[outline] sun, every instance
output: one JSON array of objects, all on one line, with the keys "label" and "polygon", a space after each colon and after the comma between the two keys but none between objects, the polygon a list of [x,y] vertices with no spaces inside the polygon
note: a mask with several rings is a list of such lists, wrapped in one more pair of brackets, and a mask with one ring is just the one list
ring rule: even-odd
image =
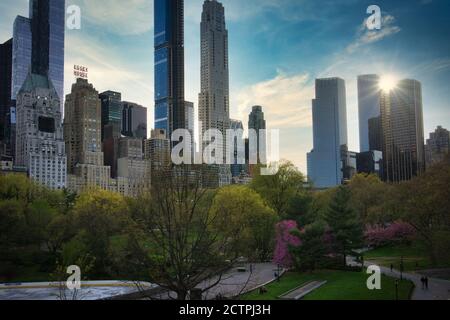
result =
[{"label": "sun", "polygon": [[384,91],[385,92],[389,92],[395,89],[397,85],[398,81],[395,76],[391,75],[385,75],[380,79],[379,84],[380,89]]}]

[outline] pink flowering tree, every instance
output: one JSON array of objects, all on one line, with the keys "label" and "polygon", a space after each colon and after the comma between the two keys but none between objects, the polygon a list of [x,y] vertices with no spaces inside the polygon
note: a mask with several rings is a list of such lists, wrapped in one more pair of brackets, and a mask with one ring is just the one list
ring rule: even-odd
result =
[{"label": "pink flowering tree", "polygon": [[368,246],[373,247],[378,247],[390,244],[400,243],[404,242],[409,241],[416,235],[416,230],[409,224],[401,221],[397,221],[390,224],[383,226],[384,225],[367,226],[365,233],[365,241]]},{"label": "pink flowering tree", "polygon": [[289,268],[293,266],[293,259],[290,253],[290,247],[297,247],[301,245],[301,240],[296,236],[292,234],[293,231],[298,230],[298,226],[296,221],[290,220],[286,220],[281,222],[276,225],[276,240],[274,256],[274,263],[278,264],[284,267]]}]

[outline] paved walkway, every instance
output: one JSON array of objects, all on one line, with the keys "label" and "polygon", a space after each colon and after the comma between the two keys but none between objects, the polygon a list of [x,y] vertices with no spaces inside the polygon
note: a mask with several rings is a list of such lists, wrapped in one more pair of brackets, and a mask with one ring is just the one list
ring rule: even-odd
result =
[{"label": "paved walkway", "polygon": [[[271,263],[252,264],[252,272],[250,272],[250,264],[246,265],[247,272],[240,272],[235,268],[234,268],[223,276],[221,282],[215,287],[210,290],[206,293],[206,299],[213,299],[218,295],[229,298],[232,298],[240,294],[246,293],[275,280],[275,274],[277,272],[277,266]],[[206,288],[217,280],[217,278],[205,282],[199,287]]]},{"label": "paved walkway", "polygon": [[[422,289],[422,285],[420,280],[422,275],[415,273],[407,273],[403,272],[403,278],[409,280],[413,282],[415,286],[412,296],[412,300],[450,300],[450,281],[444,280],[443,279],[429,278],[429,283],[428,290]],[[380,266],[382,273],[387,276],[395,278],[400,278],[400,271],[394,269],[391,273],[390,268]],[[375,261],[367,261],[363,264],[367,267],[371,265],[377,265]],[[356,264],[353,260],[348,264]]]}]

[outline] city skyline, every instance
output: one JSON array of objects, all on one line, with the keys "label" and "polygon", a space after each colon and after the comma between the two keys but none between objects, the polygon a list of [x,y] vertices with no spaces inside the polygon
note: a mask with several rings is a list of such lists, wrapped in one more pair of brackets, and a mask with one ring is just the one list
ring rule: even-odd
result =
[{"label": "city skyline", "polygon": [[[450,33],[443,16],[447,3],[436,0],[426,4],[419,1],[410,2],[407,12],[399,5],[383,1],[379,4],[383,11],[383,26],[379,34],[360,29],[365,17],[366,2],[362,1],[356,5],[353,1],[345,1],[336,6],[322,10],[311,2],[303,3],[288,1],[281,7],[274,1],[262,1],[256,10],[251,2],[223,1],[228,24],[230,43],[230,116],[243,121],[245,128],[251,106],[261,104],[264,108],[269,128],[281,128],[281,157],[291,160],[306,173],[306,153],[312,149],[312,129],[311,106],[315,78],[330,76],[342,77],[347,83],[349,150],[359,151],[356,81],[358,75],[392,73],[401,78],[415,78],[423,83],[425,136],[437,126],[450,127],[448,102],[449,94],[446,85],[450,80],[447,42],[443,41]],[[66,5],[77,4],[82,8],[82,30],[66,30],[66,60],[65,93],[76,80],[71,76],[74,63],[90,67],[89,79],[99,91],[114,90],[124,93],[123,99],[144,105],[148,110],[148,132],[153,128],[153,61],[152,57],[153,37],[153,1],[138,1],[136,8],[123,8],[118,1],[109,0],[107,5],[95,2],[68,0]],[[195,101],[200,88],[200,22],[202,1],[190,1],[185,4],[186,52],[186,100]],[[12,24],[16,15],[28,16],[28,1],[3,1],[0,5],[5,17],[0,23],[0,42],[6,42],[12,35]],[[433,25],[442,32],[430,37],[428,22],[433,15]],[[137,18],[129,25],[125,15],[132,15]],[[418,41],[424,45],[412,47]],[[130,50],[122,50],[128,44]],[[199,107],[196,101],[196,115]],[[420,11],[422,19],[417,19]]]}]

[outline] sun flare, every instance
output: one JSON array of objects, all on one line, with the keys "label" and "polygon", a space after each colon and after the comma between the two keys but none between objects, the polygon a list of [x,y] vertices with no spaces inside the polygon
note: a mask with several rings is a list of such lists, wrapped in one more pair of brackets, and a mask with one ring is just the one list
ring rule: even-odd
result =
[{"label": "sun flare", "polygon": [[398,81],[395,76],[391,75],[384,75],[380,80],[379,85],[380,89],[386,92],[389,92],[396,88]]}]

